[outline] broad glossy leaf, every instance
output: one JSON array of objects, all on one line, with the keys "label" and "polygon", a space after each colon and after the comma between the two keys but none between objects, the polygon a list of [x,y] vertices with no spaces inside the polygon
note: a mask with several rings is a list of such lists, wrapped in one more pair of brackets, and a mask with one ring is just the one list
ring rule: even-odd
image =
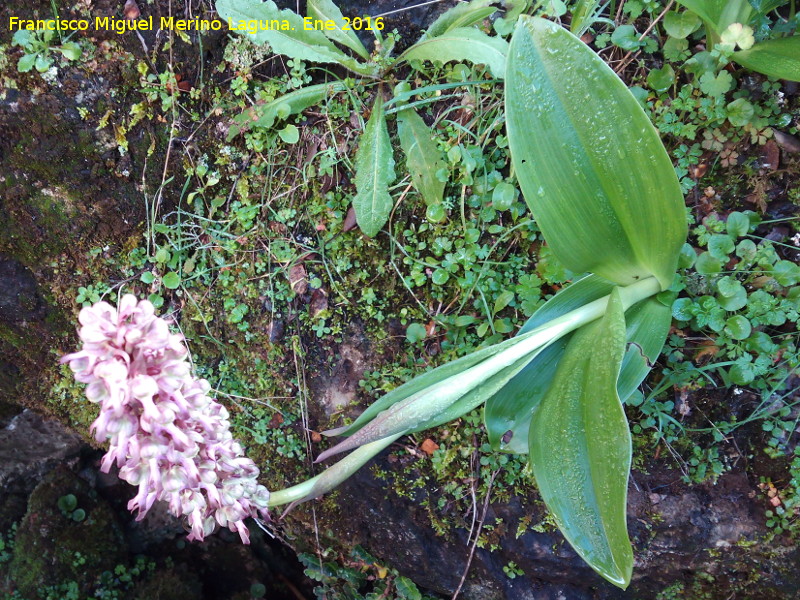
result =
[{"label": "broad glossy leaf", "polygon": [[732,57],[734,61],[746,68],[772,77],[794,81],[800,81],[800,35],[795,35],[790,37],[774,39],[758,43],[747,50],[735,52]]},{"label": "broad glossy leaf", "polygon": [[671,308],[663,304],[655,298],[649,298],[629,309],[625,314],[627,350],[624,356],[620,373],[617,383],[618,394],[623,403],[634,393],[650,371],[653,365],[658,358],[668,335],[672,320]]},{"label": "broad glossy leaf", "polygon": [[345,20],[339,8],[330,0],[308,0],[307,5],[307,12],[308,16],[315,20],[319,20],[325,22],[331,21],[335,24],[335,28],[331,30],[324,29],[323,33],[332,40],[341,44],[351,49],[365,59],[369,59],[369,53],[359,39],[353,30]]},{"label": "broad glossy leaf", "polygon": [[459,3],[446,11],[436,19],[418,41],[439,36],[453,29],[472,26],[482,21],[490,16],[497,11],[496,5],[498,4],[497,0],[473,0],[473,1]]},{"label": "broad glossy leaf", "polygon": [[235,118],[235,125],[231,126],[227,137],[228,141],[243,131],[255,128],[271,128],[276,120],[286,118],[291,115],[299,113],[312,106],[319,104],[326,98],[346,89],[344,82],[333,82],[305,87],[281,96],[269,102],[254,105]]},{"label": "broad glossy leaf", "polygon": [[485,64],[494,76],[501,79],[504,75],[508,45],[506,41],[498,37],[490,36],[475,28],[463,27],[450,30],[434,38],[427,38],[415,44],[401,55],[397,60],[428,60],[438,64],[454,61],[467,61],[478,64]]},{"label": "broad glossy leaf", "polygon": [[388,220],[393,203],[388,187],[395,179],[393,154],[384,114],[382,97],[378,94],[370,117],[360,139],[355,160],[355,184],[357,192],[353,204],[358,225],[367,236],[374,237]]},{"label": "broad glossy leaf", "polygon": [[699,16],[713,31],[717,35],[721,34],[730,24],[735,23],[748,24],[753,12],[748,0],[676,0],[681,4]]},{"label": "broad glossy leaf", "polygon": [[515,171],[525,198],[544,236],[559,260],[573,272],[593,272],[622,286],[653,275],[665,290],[672,283],[680,249],[687,235],[682,193],[674,169],[654,127],[633,95],[606,64],[576,37],[550,21],[522,16],[512,38],[506,77],[506,112],[508,135]]},{"label": "broad glossy leaf", "polygon": [[[531,416],[547,391],[570,336],[568,335],[544,350],[503,388],[486,402],[484,417],[490,443],[495,450],[523,454],[528,452],[527,442]],[[625,314],[627,347],[617,384],[618,395],[624,403],[642,382],[659,356],[670,327],[672,315],[668,307],[654,299],[648,299],[631,307]],[[615,287],[613,283],[594,275],[589,275],[572,283],[542,305],[519,331],[520,335],[587,303],[608,295]]]},{"label": "broad glossy leaf", "polygon": [[541,352],[501,389],[485,402],[484,419],[490,444],[494,450],[517,454],[528,454],[528,434],[533,413],[550,387],[559,362],[573,334],[570,334],[553,343]]},{"label": "broad glossy leaf", "polygon": [[405,153],[407,170],[411,174],[413,185],[423,198],[427,204],[436,204],[442,201],[445,183],[436,176],[437,171],[446,166],[442,153],[433,140],[431,130],[413,108],[407,108],[397,113],[398,121],[398,130],[401,147]]},{"label": "broad glossy leaf", "polygon": [[619,292],[614,290],[604,318],[583,327],[574,334],[560,363],[550,389],[533,415],[530,431],[530,461],[539,490],[563,534],[580,556],[603,577],[621,588],[627,587],[631,577],[633,557],[627,533],[626,514],[627,485],[631,460],[631,440],[627,420],[616,390],[616,383],[625,349],[625,324]]},{"label": "broad glossy leaf", "polygon": [[337,63],[357,73],[364,74],[371,74],[373,70],[372,66],[362,64],[348,56],[333,44],[322,31],[305,28],[302,18],[296,13],[288,9],[280,10],[272,0],[216,0],[216,8],[220,16],[235,27],[240,23],[253,20],[260,21],[276,21],[287,24],[287,29],[272,28],[268,29],[259,29],[255,34],[249,34],[245,28],[235,30],[257,44],[268,43],[274,52],[298,59],[318,63]]}]

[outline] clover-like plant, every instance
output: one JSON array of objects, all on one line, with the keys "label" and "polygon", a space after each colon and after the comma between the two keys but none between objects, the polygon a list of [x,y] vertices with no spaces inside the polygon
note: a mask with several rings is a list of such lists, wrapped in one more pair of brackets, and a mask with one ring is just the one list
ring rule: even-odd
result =
[{"label": "clover-like plant", "polygon": [[622,404],[641,382],[660,353],[671,322],[670,309],[655,297],[673,282],[680,250],[687,234],[682,195],[673,168],[656,131],[629,90],[600,58],[577,38],[554,23],[539,18],[521,17],[512,36],[505,74],[506,121],[514,169],[527,202],[550,248],[570,270],[587,274],[547,301],[514,338],[478,351],[419,376],[382,397],[349,426],[326,433],[348,437],[319,456],[318,461],[348,449],[354,452],[309,481],[272,494],[271,506],[309,499],[329,491],[397,437],[451,421],[485,403],[485,422],[491,444],[497,450],[527,454],[540,492],[566,538],[593,569],[615,585],[626,588],[631,578],[633,558],[626,525],[626,498],[632,443]]}]

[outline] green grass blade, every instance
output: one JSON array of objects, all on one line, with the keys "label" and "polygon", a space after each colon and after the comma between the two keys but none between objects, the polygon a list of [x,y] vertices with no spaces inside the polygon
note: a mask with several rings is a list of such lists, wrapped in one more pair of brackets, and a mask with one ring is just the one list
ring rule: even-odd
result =
[{"label": "green grass blade", "polygon": [[379,93],[376,98],[372,113],[360,138],[355,160],[355,184],[357,193],[353,201],[357,222],[363,233],[370,237],[374,237],[388,220],[393,203],[388,187],[395,179],[393,153],[383,109],[383,100]]},{"label": "green grass blade", "polygon": [[800,82],[800,35],[795,35],[790,37],[774,39],[758,43],[747,50],[735,52],[732,57],[734,61],[746,68],[772,77]]},{"label": "green grass blade", "polygon": [[332,40],[349,48],[363,58],[368,60],[370,55],[355,33],[344,18],[339,8],[330,0],[308,0],[307,5],[307,14],[314,20],[319,20],[325,23],[332,21],[335,25],[334,29],[323,29],[323,33]]},{"label": "green grass blade", "polygon": [[628,89],[606,64],[576,37],[552,22],[521,16],[510,46],[506,82],[506,111],[508,135],[515,171],[525,197],[544,236],[561,262],[574,272],[593,272],[618,284],[626,285],[651,275],[656,277],[664,289],[672,283],[679,251],[687,235],[683,198],[674,169],[653,125]]},{"label": "green grass blade", "polygon": [[529,435],[530,461],[540,492],[563,534],[583,559],[605,579],[624,589],[630,581],[633,561],[632,550],[627,534],[626,513],[627,485],[631,460],[631,440],[627,421],[615,387],[625,349],[625,324],[622,304],[617,290],[614,290],[603,318],[582,328],[574,334],[560,363],[550,389],[533,415]]},{"label": "green grass blade", "polygon": [[432,139],[431,130],[413,108],[407,108],[398,112],[398,130],[401,147],[405,153],[407,170],[411,175],[414,186],[428,205],[440,203],[443,197],[445,183],[437,177],[437,171],[447,166],[443,158],[442,153]]}]

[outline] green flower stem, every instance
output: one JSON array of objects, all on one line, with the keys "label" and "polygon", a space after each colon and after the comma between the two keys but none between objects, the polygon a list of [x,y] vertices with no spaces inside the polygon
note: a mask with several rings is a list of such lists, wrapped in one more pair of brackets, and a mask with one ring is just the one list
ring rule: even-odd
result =
[{"label": "green flower stem", "polygon": [[274,507],[295,502],[303,501],[317,497],[335,488],[349,477],[381,451],[387,447],[401,436],[399,434],[378,440],[360,447],[318,475],[297,485],[274,492],[270,494],[269,506]]},{"label": "green flower stem", "polygon": [[[543,348],[563,336],[605,315],[610,295],[591,302],[559,317],[505,344],[504,349],[474,366],[435,384],[392,406],[370,423],[339,446],[337,452],[355,448],[353,452],[318,475],[298,485],[272,493],[268,505],[275,506],[310,499],[332,490],[377,454],[401,436],[423,425],[427,428],[458,418],[480,406],[487,399],[487,393],[473,393],[490,378],[504,369],[515,366],[521,368]],[[624,310],[662,290],[657,278],[651,277],[618,289]],[[373,439],[362,439],[367,435],[372,435]],[[323,453],[320,459],[327,457],[330,453]]]}]

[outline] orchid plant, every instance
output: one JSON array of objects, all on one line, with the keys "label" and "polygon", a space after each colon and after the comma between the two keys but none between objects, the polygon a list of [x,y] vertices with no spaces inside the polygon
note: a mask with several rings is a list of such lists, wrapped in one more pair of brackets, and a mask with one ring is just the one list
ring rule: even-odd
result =
[{"label": "orchid plant", "polygon": [[[182,342],[152,315],[152,306],[125,297],[118,311],[102,304],[82,312],[84,351],[66,357],[80,380],[89,383],[88,397],[104,405],[96,427],[98,439],[109,438],[113,444],[103,468],[116,461],[124,478],[141,487],[132,507],[146,510],[155,499],[168,499],[176,513],[189,515],[194,538],[202,538],[216,522],[242,532],[241,519],[273,507],[307,500],[328,492],[401,436],[450,422],[484,404],[485,424],[491,444],[497,451],[526,453],[542,497],[567,540],[593,569],[616,586],[626,588],[632,576],[633,555],[626,524],[627,487],[632,453],[630,432],[622,405],[643,380],[660,353],[671,323],[671,310],[657,296],[671,286],[687,231],[682,194],[674,169],[654,127],[628,88],[590,48],[559,25],[541,18],[521,16],[513,32],[504,67],[506,124],[515,175],[545,240],[562,263],[572,271],[586,274],[545,303],[514,338],[482,349],[423,374],[383,396],[351,424],[326,433],[346,438],[318,456],[318,462],[348,450],[350,454],[306,482],[269,494],[254,482],[257,471],[229,436],[225,410],[207,398],[208,386],[189,375]],[[155,477],[156,469],[170,476]]]}]

